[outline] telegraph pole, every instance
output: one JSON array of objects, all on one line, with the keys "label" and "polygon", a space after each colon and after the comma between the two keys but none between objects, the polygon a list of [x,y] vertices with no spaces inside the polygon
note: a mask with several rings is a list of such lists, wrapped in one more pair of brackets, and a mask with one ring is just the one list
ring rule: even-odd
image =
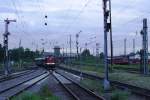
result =
[{"label": "telegraph pole", "polygon": [[[68,57],[67,46],[66,49],[66,53],[65,57]],[[68,64],[68,59],[66,60],[65,58],[65,64]]]},{"label": "telegraph pole", "polygon": [[85,43],[85,48],[87,51],[87,47],[88,43]]},{"label": "telegraph pole", "polygon": [[8,52],[8,35],[10,35],[10,33],[8,31],[8,27],[11,21],[12,22],[16,22],[16,20],[9,20],[8,17],[5,21],[4,19],[5,25],[5,33],[3,34],[4,38],[4,51],[5,49],[4,54],[4,65],[5,73],[7,76],[10,72],[9,71],[9,59],[8,55],[9,57]]},{"label": "telegraph pole", "polygon": [[62,47],[63,51],[62,54],[63,52],[63,59],[64,57],[64,43],[63,45],[63,49]]},{"label": "telegraph pole", "polygon": [[133,39],[133,52],[135,55],[135,39]]},{"label": "telegraph pole", "polygon": [[109,19],[110,23],[110,41],[111,53],[111,68],[113,64],[113,45],[112,32],[112,25],[111,12],[111,0],[107,1],[109,2],[109,9],[110,15]]},{"label": "telegraph pole", "polygon": [[21,46],[21,40],[20,38],[19,45],[19,68],[21,68],[21,61],[22,63],[21,58],[21,50],[20,52]]},{"label": "telegraph pole", "polygon": [[72,48],[72,41],[71,36],[70,34],[70,39],[69,43],[70,47],[70,63],[71,65],[71,60]]},{"label": "telegraph pole", "polygon": [[104,90],[109,90],[110,88],[110,83],[108,79],[108,74],[109,70],[108,63],[107,59],[108,61],[108,57],[107,42],[107,37],[108,31],[109,33],[111,28],[111,24],[110,20],[107,19],[111,17],[110,14],[110,9],[111,11],[110,7],[111,3],[110,5],[110,0],[103,0],[103,5],[104,19],[104,61],[105,69],[104,84]]},{"label": "telegraph pole", "polygon": [[44,39],[41,39],[41,47],[42,45],[41,50],[41,54],[43,57],[44,49],[44,42],[43,44]]},{"label": "telegraph pole", "polygon": [[142,66],[144,66],[141,68],[144,68],[143,72],[144,70],[144,74],[148,74],[149,70],[148,72],[148,30],[147,23],[147,19],[145,19],[147,18],[143,19],[143,28],[141,32],[142,38],[143,38],[142,47],[142,64],[143,62]]},{"label": "telegraph pole", "polygon": [[82,48],[80,48],[80,58],[79,56],[80,62],[80,69],[79,67],[80,71],[80,76],[82,80],[82,73],[81,69],[82,63]]},{"label": "telegraph pole", "polygon": [[99,55],[99,43],[96,43],[96,67],[98,67],[98,63]]},{"label": "telegraph pole", "polygon": [[77,60],[79,56],[78,49],[79,41],[78,43],[79,34],[76,34],[76,43],[77,55]]},{"label": "telegraph pole", "polygon": [[79,31],[76,35],[76,43],[77,55],[77,60],[79,57],[79,49],[78,51],[79,47],[79,43],[78,38],[79,40],[79,34],[83,31]]},{"label": "telegraph pole", "polygon": [[127,39],[125,37],[124,42],[124,54],[126,57],[126,43]]}]

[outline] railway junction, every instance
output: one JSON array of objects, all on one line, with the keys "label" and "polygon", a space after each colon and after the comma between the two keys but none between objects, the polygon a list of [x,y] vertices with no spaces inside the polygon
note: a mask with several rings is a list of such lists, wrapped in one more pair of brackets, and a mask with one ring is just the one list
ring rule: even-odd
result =
[{"label": "railway junction", "polygon": [[[39,68],[32,70],[28,70],[12,74],[10,78],[10,76],[1,76],[0,87],[1,85],[0,94],[0,99],[3,100],[20,98],[23,94],[30,93],[39,93],[43,87],[49,88],[48,89],[48,91],[52,91],[51,92],[55,97],[55,99],[66,100],[106,100],[112,98],[113,98],[113,92],[118,91],[123,92],[123,90],[125,94],[119,94],[122,96],[127,95],[129,100],[149,100],[150,96],[150,90],[145,88],[139,87],[126,83],[121,82],[116,80],[110,80],[110,85],[111,83],[112,88],[111,90],[106,92],[101,88],[100,90],[100,87],[102,87],[103,77],[99,76],[94,73],[90,73],[85,71],[77,70],[69,68],[68,67],[63,65],[64,66],[58,66],[55,70],[55,71],[43,69],[44,68]],[[93,84],[94,85],[96,86],[94,88]]]},{"label": "railway junction", "polygon": [[0,100],[150,100],[150,65],[149,38],[149,28],[150,24],[149,17],[149,6],[150,2],[147,0],[134,0],[136,1],[128,0],[120,2],[119,0],[97,0],[77,0],[73,1],[65,0],[21,0],[6,0],[6,2],[0,1],[0,33],[2,33],[0,39]]}]

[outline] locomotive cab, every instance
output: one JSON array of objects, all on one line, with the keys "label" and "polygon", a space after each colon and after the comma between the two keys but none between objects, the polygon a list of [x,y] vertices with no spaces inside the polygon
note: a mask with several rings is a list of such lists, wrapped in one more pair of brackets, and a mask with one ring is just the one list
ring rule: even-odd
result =
[{"label": "locomotive cab", "polygon": [[47,56],[49,57],[46,57],[45,62],[45,67],[48,69],[54,69],[56,65],[56,62],[55,57],[51,56]]}]

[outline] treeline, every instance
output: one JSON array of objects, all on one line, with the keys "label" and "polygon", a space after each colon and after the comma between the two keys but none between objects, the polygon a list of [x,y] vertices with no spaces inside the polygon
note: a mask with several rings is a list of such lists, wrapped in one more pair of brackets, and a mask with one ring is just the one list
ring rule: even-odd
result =
[{"label": "treeline", "polygon": [[[17,48],[11,49],[9,51],[9,59],[12,61],[19,61],[19,59],[23,60],[24,61],[33,61],[34,59],[35,58],[40,56],[40,53],[37,51],[32,51],[28,48],[19,47],[21,48]],[[3,62],[4,58],[4,49],[0,43],[0,62]]]},{"label": "treeline", "polygon": [[[82,51],[84,52],[81,53],[82,58],[93,57],[95,56],[91,55],[90,50],[88,49],[86,49]],[[99,58],[103,59],[104,57],[104,55],[102,51],[99,55]]]}]

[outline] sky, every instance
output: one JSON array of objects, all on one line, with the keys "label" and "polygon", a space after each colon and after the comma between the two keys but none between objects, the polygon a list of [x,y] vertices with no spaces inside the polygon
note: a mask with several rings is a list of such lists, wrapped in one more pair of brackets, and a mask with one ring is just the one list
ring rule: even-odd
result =
[{"label": "sky", "polygon": [[[21,39],[21,45],[26,48],[30,48],[33,50],[37,49],[41,50],[44,47],[46,51],[52,51],[52,49],[55,45],[59,45],[61,47],[67,48],[67,52],[69,49],[69,37],[71,34],[72,42],[72,51],[74,52],[76,51],[75,46],[75,36],[78,32],[82,31],[79,36],[79,44],[80,48],[85,49],[85,43],[88,43],[87,48],[90,48],[91,53],[95,53],[96,49],[96,43],[99,43],[100,52],[103,52],[104,42],[103,44],[104,38],[103,40],[104,35],[103,28],[103,17],[102,0],[4,0],[0,0],[0,43],[3,44],[3,35],[5,31],[5,25],[4,20],[7,18],[12,19],[16,19],[17,22],[10,23],[9,27],[9,31],[11,34],[9,37],[9,48],[15,48],[19,47],[19,42]],[[135,38],[136,51],[141,48],[142,40],[140,34],[142,27],[142,22],[143,18],[148,18],[148,25],[150,25],[149,19],[150,15],[150,0],[111,0],[112,4],[112,19],[114,54],[119,55],[124,53],[124,46],[123,46],[125,37],[127,40],[127,53],[133,52],[133,44],[132,42]],[[110,49],[108,43],[108,50],[110,55]],[[47,23],[47,26],[44,24]],[[150,45],[150,38],[149,43]],[[47,18],[44,17],[47,16]],[[109,44],[109,39],[108,42]]]}]

